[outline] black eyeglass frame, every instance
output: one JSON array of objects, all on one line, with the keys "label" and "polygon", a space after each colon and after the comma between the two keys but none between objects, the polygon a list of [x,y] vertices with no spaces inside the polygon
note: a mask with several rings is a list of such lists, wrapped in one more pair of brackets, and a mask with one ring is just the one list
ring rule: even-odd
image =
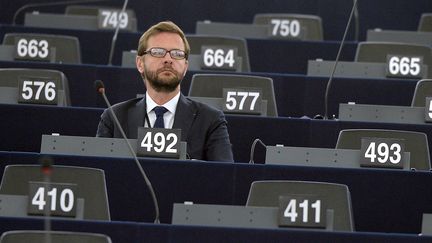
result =
[{"label": "black eyeglass frame", "polygon": [[[172,59],[179,60],[188,59],[188,55],[185,51],[178,49],[174,49],[168,50],[164,48],[158,47],[154,47],[149,49],[144,52],[143,51],[143,55],[149,54],[153,57],[159,58],[163,58],[165,57],[168,52],[169,54]],[[152,52],[150,52],[154,49],[164,50],[163,51],[165,52],[163,56],[158,56],[152,55]],[[170,53],[173,51],[179,51],[184,53],[184,57],[180,58],[172,57],[174,56]]]}]

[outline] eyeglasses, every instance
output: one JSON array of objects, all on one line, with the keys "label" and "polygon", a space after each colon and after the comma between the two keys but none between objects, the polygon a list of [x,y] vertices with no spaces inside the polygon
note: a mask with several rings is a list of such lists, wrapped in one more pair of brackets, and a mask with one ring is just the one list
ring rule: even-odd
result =
[{"label": "eyeglasses", "polygon": [[172,58],[178,60],[187,59],[187,55],[185,51],[177,49],[167,50],[163,48],[157,47],[153,47],[155,48],[151,48],[143,53],[144,55],[146,54],[150,54],[152,57],[161,58],[165,57],[168,52]]}]

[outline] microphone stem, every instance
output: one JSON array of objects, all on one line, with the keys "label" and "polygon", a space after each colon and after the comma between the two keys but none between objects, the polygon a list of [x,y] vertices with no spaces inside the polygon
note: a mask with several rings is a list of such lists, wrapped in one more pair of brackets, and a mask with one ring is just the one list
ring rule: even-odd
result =
[{"label": "microphone stem", "polygon": [[257,140],[256,138],[251,146],[250,157],[249,165],[250,164],[254,164],[254,158],[253,158],[254,156],[256,144],[259,142],[262,146],[266,147],[266,146],[258,137]]},{"label": "microphone stem", "polygon": [[[154,223],[160,223],[159,216],[159,211],[158,202],[156,196],[156,195],[150,181],[147,176],[144,170],[138,160],[136,156],[133,156],[134,160],[142,175],[145,180],[146,184],[149,189],[154,205],[155,209],[155,218]],[[115,115],[111,105],[106,96],[104,91],[101,92],[101,93],[104,99],[108,106],[111,115],[115,121],[115,123],[119,125],[119,129],[122,135],[125,140],[128,147],[132,155],[136,154],[135,153],[121,126],[120,127],[120,123],[118,120],[116,115]]]},{"label": "microphone stem", "polygon": [[76,0],[74,1],[63,1],[52,3],[38,3],[28,4],[24,5],[17,10],[16,11],[13,17],[12,22],[13,25],[16,25],[16,19],[19,13],[28,8],[35,7],[36,7],[55,6],[73,4],[88,3],[100,2],[104,2],[108,0]]},{"label": "microphone stem", "polygon": [[[109,55],[108,65],[112,65],[112,61],[115,47],[116,42],[118,33],[120,28],[120,24],[117,24],[115,31],[115,32],[112,39],[110,52]],[[128,0],[125,0],[124,4],[123,5],[122,9],[120,13],[120,15],[124,13],[126,11],[127,3],[128,5]]]},{"label": "microphone stem", "polygon": [[[44,242],[47,243],[51,243],[51,224],[50,207],[47,205],[44,210]],[[46,173],[43,173],[44,177],[44,188],[45,192],[43,193],[48,193],[48,190],[49,192],[51,188],[50,185],[51,181],[50,179],[50,175]]]},{"label": "microphone stem", "polygon": [[334,75],[340,56],[346,37],[347,33],[357,5],[357,0],[354,0],[353,6],[350,14],[349,19],[344,32],[343,38],[342,38],[336,58],[331,74],[327,83],[325,95],[325,108],[324,119],[328,119],[328,100],[329,92]]}]

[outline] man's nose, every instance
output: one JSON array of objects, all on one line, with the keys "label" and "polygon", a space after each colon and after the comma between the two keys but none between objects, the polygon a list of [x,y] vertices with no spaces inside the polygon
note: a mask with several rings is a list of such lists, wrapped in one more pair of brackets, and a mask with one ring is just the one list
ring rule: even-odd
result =
[{"label": "man's nose", "polygon": [[173,60],[169,52],[168,51],[164,57],[163,56],[164,62],[165,63],[171,63],[172,65],[173,61]]}]

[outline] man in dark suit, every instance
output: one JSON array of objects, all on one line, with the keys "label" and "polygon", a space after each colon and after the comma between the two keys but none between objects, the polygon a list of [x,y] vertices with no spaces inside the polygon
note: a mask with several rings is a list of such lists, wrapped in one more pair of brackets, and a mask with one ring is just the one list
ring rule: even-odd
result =
[{"label": "man in dark suit", "polygon": [[[227,128],[227,123],[222,112],[204,104],[194,101],[183,96],[180,91],[180,83],[186,73],[188,65],[187,57],[190,52],[190,48],[184,34],[180,28],[172,22],[167,21],[158,23],[147,30],[140,38],[136,60],[136,66],[142,77],[147,90],[144,98],[133,99],[114,105],[113,110],[116,114],[123,129],[128,138],[137,138],[138,127],[153,127],[176,128],[181,129],[182,137],[187,143],[187,153],[191,159],[218,161],[233,161],[232,150]],[[101,116],[97,132],[97,137],[121,137],[120,131],[107,110],[105,110]]]}]

